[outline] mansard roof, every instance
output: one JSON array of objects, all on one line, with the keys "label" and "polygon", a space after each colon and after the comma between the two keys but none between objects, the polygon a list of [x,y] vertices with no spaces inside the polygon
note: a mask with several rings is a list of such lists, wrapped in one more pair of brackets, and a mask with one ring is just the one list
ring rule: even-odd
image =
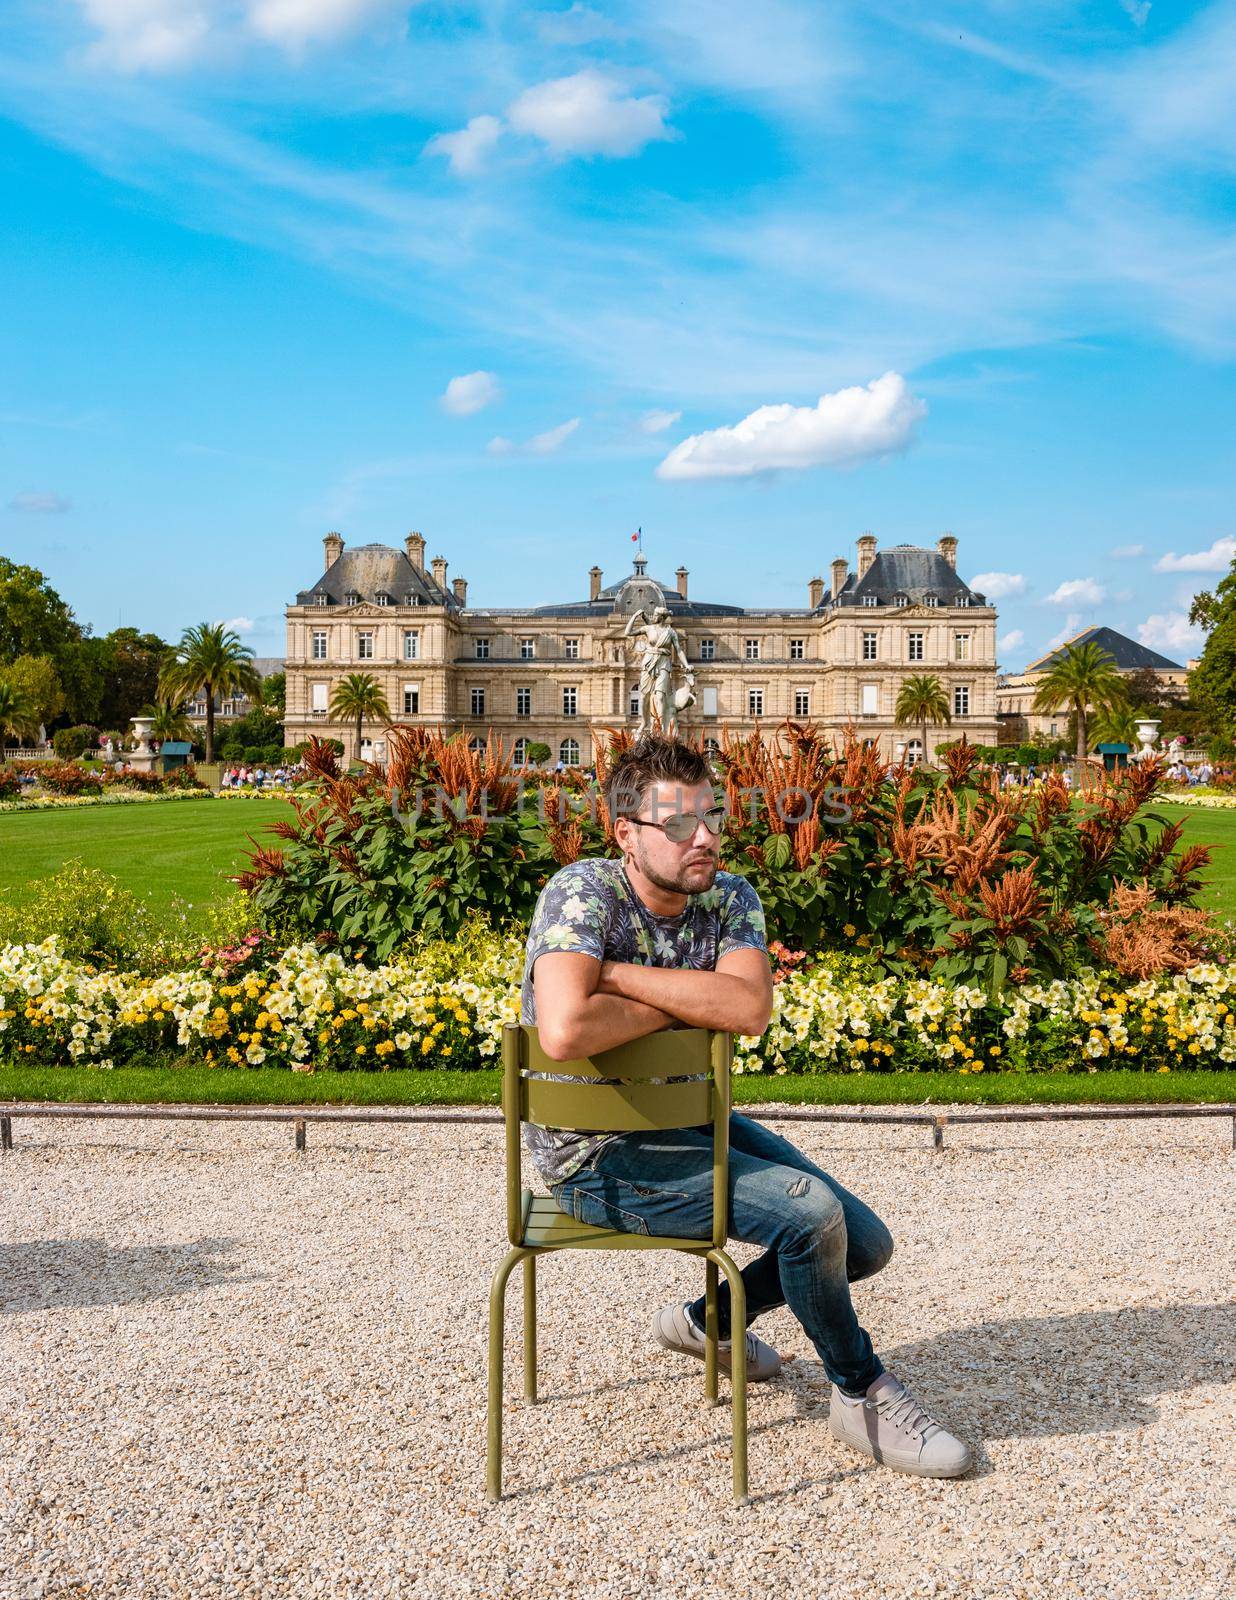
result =
[{"label": "mansard roof", "polygon": [[361,602],[380,603],[379,596],[387,596],[387,603],[394,605],[419,604],[461,609],[454,593],[437,584],[430,573],[417,570],[404,551],[380,544],[372,543],[345,549],[311,588],[298,592],[295,604],[300,605],[318,605],[318,596],[326,595],[328,604],[347,605],[349,595],[358,596]]},{"label": "mansard roof", "polygon": [[838,596],[827,595],[824,605],[863,606],[872,596],[883,605],[892,605],[900,595],[910,604],[921,603],[932,594],[941,605],[956,605],[959,599],[972,605],[987,605],[986,597],[970,589],[940,552],[903,543],[877,552],[861,581],[854,572],[848,573]]},{"label": "mansard roof", "polygon": [[645,556],[635,556],[633,573],[618,582],[601,589],[598,599],[594,601],[561,602],[531,609],[528,615],[563,618],[601,618],[611,615],[629,616],[641,610],[652,610],[661,605],[674,617],[742,616],[747,613],[741,606],[684,599],[679,593],[675,584],[667,584],[647,575]]},{"label": "mansard roof", "polygon": [[1093,626],[1076,635],[1063,644],[1032,662],[1026,667],[1025,672],[1049,671],[1061,659],[1068,648],[1094,642],[1113,659],[1116,668],[1123,671],[1138,670],[1148,668],[1158,671],[1181,671],[1186,670],[1179,664],[1107,626]]}]

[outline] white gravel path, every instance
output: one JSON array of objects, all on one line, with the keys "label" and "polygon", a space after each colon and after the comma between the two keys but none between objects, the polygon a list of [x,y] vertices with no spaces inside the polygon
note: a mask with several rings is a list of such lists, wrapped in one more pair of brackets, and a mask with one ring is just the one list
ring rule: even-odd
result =
[{"label": "white gravel path", "polygon": [[867,1462],[827,1434],[827,1383],[802,1333],[786,1312],[761,1320],[760,1331],[792,1357],[782,1380],[751,1392],[751,1507],[730,1504],[727,1409],[702,1405],[702,1366],[658,1351],[644,1326],[656,1305],[695,1291],[692,1263],[676,1256],[578,1253],[541,1261],[542,1406],[527,1411],[518,1400],[518,1278],[510,1295],[506,1501],[483,1502],[485,1290],[503,1246],[498,1128],[310,1127],[308,1154],[296,1158],[286,1126],[20,1122],[0,1169],[0,1596],[180,1597],[665,1596],[1067,1597],[1231,1596],[1236,1572],[1236,1168],[1229,1123],[1218,1121],[951,1127],[940,1155],[923,1128],[785,1125],[787,1134],[885,1217],[897,1242],[889,1267],[853,1292],[882,1359],[977,1450],[975,1474],[957,1482],[914,1479]]}]

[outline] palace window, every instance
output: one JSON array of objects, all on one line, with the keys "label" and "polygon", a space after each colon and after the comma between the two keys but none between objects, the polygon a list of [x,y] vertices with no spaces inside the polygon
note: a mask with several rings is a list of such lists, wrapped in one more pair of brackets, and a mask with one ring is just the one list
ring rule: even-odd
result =
[{"label": "palace window", "polygon": [[577,715],[578,693],[577,687],[572,686],[565,686],[562,692],[563,698],[562,702],[563,716],[573,716]]},{"label": "palace window", "polygon": [[474,640],[475,648],[475,658],[481,660],[487,660],[490,656],[490,639],[487,637],[479,637]]},{"label": "palace window", "polygon": [[574,738],[568,737],[561,741],[559,752],[559,758],[564,766],[574,767],[579,765],[580,755],[578,742]]},{"label": "palace window", "polygon": [[403,635],[403,659],[408,660],[419,659],[419,630],[404,630]]},{"label": "palace window", "polygon": [[312,682],[311,687],[311,710],[315,713],[325,714],[328,709],[328,684],[324,682]]},{"label": "palace window", "polygon": [[520,717],[529,717],[531,713],[531,700],[532,692],[530,686],[517,687],[515,694],[515,707],[516,715]]},{"label": "palace window", "polygon": [[715,660],[716,641],[712,638],[704,638],[699,641],[700,661],[711,661]]},{"label": "palace window", "polygon": [[316,660],[325,660],[327,656],[327,633],[323,630],[314,630],[312,634],[311,651],[311,659]]},{"label": "palace window", "polygon": [[970,711],[970,685],[955,685],[953,695],[953,714],[957,717],[968,716]]},{"label": "palace window", "polygon": [[863,603],[865,607],[873,608],[878,606],[880,603],[878,595],[872,594],[867,594],[863,596]]},{"label": "palace window", "polygon": [[522,637],[520,640],[520,658],[526,660],[534,659],[535,655],[535,639],[532,637]]},{"label": "palace window", "polygon": [[907,633],[907,659],[912,662],[920,662],[924,660],[924,632],[915,630]]},{"label": "palace window", "polygon": [[932,608],[938,607],[939,599],[937,595],[933,594],[929,594],[924,597],[924,602],[925,606]]},{"label": "palace window", "polygon": [[630,717],[638,719],[641,714],[641,699],[639,687],[634,685],[631,689],[629,699],[629,713]]},{"label": "palace window", "polygon": [[879,688],[877,683],[863,683],[861,687],[861,714],[866,717],[878,715]]},{"label": "palace window", "polygon": [[757,638],[746,638],[744,641],[744,658],[748,660],[756,660],[760,659],[760,640]]},{"label": "palace window", "polygon": [[578,637],[568,637],[563,640],[564,652],[565,659],[579,659],[580,653],[580,641]]},{"label": "palace window", "polygon": [[789,659],[794,660],[803,660],[805,657],[805,640],[802,638],[791,638],[789,642]]},{"label": "palace window", "polygon": [[470,711],[472,716],[483,716],[485,712],[485,689],[481,687],[472,687],[470,691]]},{"label": "palace window", "polygon": [[387,593],[379,592],[375,597],[375,603],[381,607],[387,607],[390,603],[390,597]]},{"label": "palace window", "polygon": [[867,661],[876,660],[878,655],[878,634],[874,631],[864,631],[862,635],[862,660]]},{"label": "palace window", "polygon": [[971,659],[971,635],[967,633],[956,633],[954,637],[954,659],[958,661],[967,661]]},{"label": "palace window", "polygon": [[955,605],[959,607],[968,607],[971,603],[970,595],[959,593],[955,598]]},{"label": "palace window", "polygon": [[762,716],[764,712],[764,689],[748,689],[748,715],[753,718]]},{"label": "palace window", "polygon": [[325,593],[317,593],[314,597],[314,605],[321,607],[325,607],[329,602],[329,596]]},{"label": "palace window", "polygon": [[894,607],[898,608],[907,606],[909,602],[907,594],[898,594],[894,596],[893,603]]},{"label": "palace window", "polygon": [[345,594],[345,604],[349,606],[354,606],[359,604],[361,600],[360,594],[354,591],[350,591]]},{"label": "palace window", "polygon": [[527,761],[527,750],[529,741],[525,737],[521,736],[515,740],[513,748],[513,765],[522,767]]},{"label": "palace window", "polygon": [[487,747],[486,742],[483,738],[476,736],[469,740],[469,748],[473,753],[481,755],[485,753]]},{"label": "palace window", "polygon": [[418,684],[404,684],[402,692],[403,709],[404,715],[418,715],[420,710],[420,689]]},{"label": "palace window", "polygon": [[718,688],[714,685],[704,685],[701,691],[701,712],[704,717],[715,718],[718,714]]},{"label": "palace window", "polygon": [[368,629],[357,633],[357,659],[370,660],[374,658],[374,633]]},{"label": "palace window", "polygon": [[795,717],[806,717],[810,715],[810,692],[806,690],[795,690],[794,699]]}]

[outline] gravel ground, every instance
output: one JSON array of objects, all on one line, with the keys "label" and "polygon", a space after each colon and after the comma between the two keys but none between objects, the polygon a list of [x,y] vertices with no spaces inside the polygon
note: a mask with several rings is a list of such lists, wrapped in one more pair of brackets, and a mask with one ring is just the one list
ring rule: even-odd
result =
[{"label": "gravel ground", "polygon": [[751,1506],[730,1503],[727,1407],[704,1407],[700,1364],[659,1351],[645,1332],[653,1308],[695,1291],[696,1264],[670,1255],[569,1253],[540,1263],[542,1405],[519,1403],[516,1280],[508,1320],[507,1500],[492,1508],[483,1501],[485,1294],[503,1245],[499,1129],[484,1127],[309,1127],[309,1152],[296,1158],[286,1126],[16,1122],[17,1149],[0,1162],[0,1596],[338,1597],[827,1595],[1013,1597],[1230,1596],[1236,1573],[1236,1162],[1226,1121],[950,1127],[942,1155],[922,1128],[785,1125],[788,1135],[885,1217],[897,1241],[891,1263],[853,1293],[884,1362],[977,1451],[973,1475],[953,1482],[896,1475],[849,1450],[827,1433],[827,1383],[799,1327],[785,1311],[761,1320],[760,1331],[790,1357],[781,1379],[751,1391]]}]

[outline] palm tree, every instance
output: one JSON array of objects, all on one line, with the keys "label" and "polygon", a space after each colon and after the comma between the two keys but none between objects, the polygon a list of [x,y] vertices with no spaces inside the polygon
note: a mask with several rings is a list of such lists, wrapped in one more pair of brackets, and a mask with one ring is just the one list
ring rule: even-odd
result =
[{"label": "palm tree", "polygon": [[1077,737],[1075,757],[1079,787],[1089,749],[1087,718],[1089,707],[1101,713],[1124,703],[1124,684],[1111,656],[1093,641],[1078,645],[1066,645],[1037,689],[1032,708],[1038,714],[1049,714],[1064,707],[1076,715]]},{"label": "palm tree", "polygon": [[332,717],[339,721],[356,720],[356,759],[361,760],[362,732],[364,719],[390,722],[391,712],[385,695],[377,680],[369,673],[349,673],[340,678],[332,696],[330,709]]},{"label": "palm tree", "polygon": [[1124,743],[1134,750],[1139,746],[1135,726],[1140,717],[1127,702],[1119,702],[1099,710],[1091,726],[1090,736],[1095,742]]},{"label": "palm tree", "polygon": [[895,706],[894,719],[898,725],[917,725],[921,728],[922,760],[926,765],[927,753],[927,724],[937,725],[951,722],[947,693],[939,678],[931,674],[909,676],[902,683]]},{"label": "palm tree", "polygon": [[179,702],[160,700],[145,709],[143,715],[152,718],[151,737],[161,741],[172,740],[192,740],[194,731]]},{"label": "palm tree", "polygon": [[0,745],[12,737],[20,744],[24,740],[32,741],[38,738],[40,723],[33,703],[21,688],[12,684],[7,678],[0,677]]},{"label": "palm tree", "polygon": [[240,692],[254,700],[260,692],[260,677],[252,663],[253,653],[233,631],[220,624],[203,623],[185,630],[172,660],[159,674],[158,698],[179,704],[199,693],[204,694],[206,708],[205,759],[208,765],[214,758],[214,700]]}]

